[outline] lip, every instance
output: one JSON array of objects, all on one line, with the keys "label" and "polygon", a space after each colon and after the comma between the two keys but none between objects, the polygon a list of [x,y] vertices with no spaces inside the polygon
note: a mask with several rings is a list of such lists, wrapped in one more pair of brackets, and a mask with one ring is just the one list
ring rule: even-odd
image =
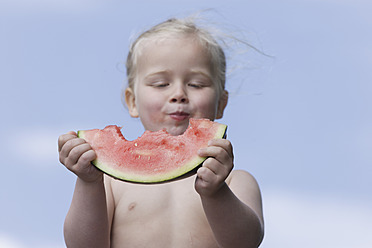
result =
[{"label": "lip", "polygon": [[173,119],[177,121],[182,121],[188,119],[190,115],[189,113],[180,111],[175,112],[171,113],[168,115]]}]

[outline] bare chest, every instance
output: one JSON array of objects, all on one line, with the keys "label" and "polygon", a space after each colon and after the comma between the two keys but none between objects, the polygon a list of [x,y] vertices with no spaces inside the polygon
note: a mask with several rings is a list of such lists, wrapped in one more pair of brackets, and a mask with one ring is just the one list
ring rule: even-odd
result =
[{"label": "bare chest", "polygon": [[183,180],[169,183],[153,185],[125,184],[113,185],[113,190],[115,202],[115,210],[112,225],[112,247],[128,247],[122,245],[125,244],[131,247],[215,247],[215,242],[203,210],[200,199],[193,186],[194,180],[194,176]]}]

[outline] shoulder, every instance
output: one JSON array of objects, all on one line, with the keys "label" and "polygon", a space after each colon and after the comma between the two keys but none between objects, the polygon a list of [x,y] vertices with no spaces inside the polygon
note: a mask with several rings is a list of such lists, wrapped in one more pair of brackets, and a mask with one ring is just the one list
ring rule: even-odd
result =
[{"label": "shoulder", "polygon": [[254,209],[259,209],[261,200],[261,192],[257,181],[253,175],[246,171],[242,170],[233,170],[230,174],[226,182],[229,187],[235,195],[250,206],[255,205]]},{"label": "shoulder", "polygon": [[258,184],[256,180],[252,174],[244,170],[233,170],[230,174],[226,181],[227,184],[229,185],[233,183],[240,182],[240,181],[242,182]]}]

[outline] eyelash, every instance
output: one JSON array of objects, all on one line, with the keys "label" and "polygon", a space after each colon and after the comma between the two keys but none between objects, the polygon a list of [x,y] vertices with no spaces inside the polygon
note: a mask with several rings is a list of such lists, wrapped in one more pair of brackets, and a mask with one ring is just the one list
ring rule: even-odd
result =
[{"label": "eyelash", "polygon": [[162,81],[158,81],[151,83],[151,87],[152,86],[156,88],[160,88],[165,87],[169,85],[169,83]]},{"label": "eyelash", "polygon": [[196,88],[201,88],[205,86],[201,83],[197,82],[195,83],[188,83],[189,86]]},{"label": "eyelash", "polygon": [[[163,81],[159,80],[161,81],[156,81],[150,84],[153,87],[158,88],[162,88],[166,87],[170,85],[171,84],[165,81]],[[206,85],[202,82],[194,81],[195,82],[191,82],[187,83],[187,86],[189,86],[193,88],[199,89],[200,88],[204,88],[205,86]]]}]

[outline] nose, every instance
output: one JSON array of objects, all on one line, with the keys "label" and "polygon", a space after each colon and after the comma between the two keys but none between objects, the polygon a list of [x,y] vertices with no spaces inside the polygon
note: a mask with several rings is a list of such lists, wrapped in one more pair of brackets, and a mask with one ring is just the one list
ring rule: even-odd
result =
[{"label": "nose", "polygon": [[173,103],[187,103],[188,101],[187,93],[183,85],[176,86],[175,84],[174,90],[170,98],[170,102]]}]

